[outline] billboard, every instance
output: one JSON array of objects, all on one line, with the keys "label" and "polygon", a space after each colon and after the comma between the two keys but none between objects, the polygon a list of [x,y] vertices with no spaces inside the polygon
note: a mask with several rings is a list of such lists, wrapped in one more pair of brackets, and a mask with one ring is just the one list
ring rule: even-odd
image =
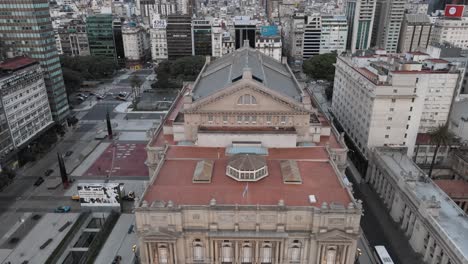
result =
[{"label": "billboard", "polygon": [[445,17],[454,17],[461,18],[463,15],[464,9],[464,5],[457,5],[447,4],[445,8]]},{"label": "billboard", "polygon": [[155,19],[152,24],[153,26],[153,28],[160,29],[165,29],[167,25],[167,21],[163,19]]},{"label": "billboard", "polygon": [[278,27],[276,26],[261,26],[261,28],[260,32],[262,37],[266,37],[277,36],[278,34]]},{"label": "billboard", "polygon": [[120,183],[80,183],[77,187],[78,193],[80,200],[81,206],[120,206],[120,202],[119,193]]}]

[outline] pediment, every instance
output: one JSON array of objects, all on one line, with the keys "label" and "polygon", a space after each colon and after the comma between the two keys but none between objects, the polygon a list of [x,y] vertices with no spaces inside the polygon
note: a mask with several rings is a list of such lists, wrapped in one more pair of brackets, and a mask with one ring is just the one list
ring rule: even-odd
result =
[{"label": "pediment", "polygon": [[356,234],[350,234],[343,231],[336,229],[334,229],[324,233],[319,233],[316,235],[316,239],[320,241],[347,241],[354,240],[358,237],[357,236]]},{"label": "pediment", "polygon": [[[245,80],[245,79],[237,82],[206,97],[193,102],[190,107],[183,111],[187,113],[194,112],[217,111],[242,111],[249,110],[263,112],[289,112],[308,113],[310,111],[303,107],[302,103],[283,95],[264,86],[252,80]],[[238,105],[237,102],[239,97],[245,94],[249,94],[254,96],[257,100],[257,104],[252,106]]]}]

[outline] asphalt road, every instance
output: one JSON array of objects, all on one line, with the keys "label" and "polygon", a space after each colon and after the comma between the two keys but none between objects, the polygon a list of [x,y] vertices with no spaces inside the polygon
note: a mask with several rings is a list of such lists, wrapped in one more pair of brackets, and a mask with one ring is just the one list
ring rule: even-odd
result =
[{"label": "asphalt road", "polygon": [[392,220],[385,206],[381,201],[379,196],[375,193],[365,181],[359,183],[355,180],[361,177],[358,174],[357,170],[350,168],[352,165],[346,170],[346,174],[351,182],[353,183],[354,197],[363,201],[364,216],[361,219],[361,227],[371,246],[382,245],[386,247],[395,264],[423,264],[421,256],[414,252],[409,244],[408,239],[399,228],[398,224]]}]

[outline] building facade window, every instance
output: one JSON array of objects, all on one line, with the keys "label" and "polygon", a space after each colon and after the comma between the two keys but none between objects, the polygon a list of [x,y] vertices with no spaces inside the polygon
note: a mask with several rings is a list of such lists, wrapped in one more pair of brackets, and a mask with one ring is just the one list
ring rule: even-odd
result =
[{"label": "building facade window", "polygon": [[245,95],[240,96],[237,103],[239,105],[253,105],[257,104],[256,98],[253,96],[249,94],[245,94]]},{"label": "building facade window", "polygon": [[195,239],[193,243],[193,260],[196,261],[203,261],[203,245],[200,239]]},{"label": "building facade window", "polygon": [[222,245],[221,255],[221,259],[222,263],[229,263],[233,261],[232,254],[232,246],[230,242],[223,242]]},{"label": "building facade window", "polygon": [[158,249],[158,255],[159,263],[168,263],[169,256],[168,255],[168,250],[166,246],[164,245],[160,245]]}]

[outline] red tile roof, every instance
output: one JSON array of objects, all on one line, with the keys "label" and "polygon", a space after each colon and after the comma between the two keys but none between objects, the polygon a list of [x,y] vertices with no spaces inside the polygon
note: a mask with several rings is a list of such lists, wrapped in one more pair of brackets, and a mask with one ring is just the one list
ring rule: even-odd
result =
[{"label": "red tile roof", "polygon": [[428,61],[436,63],[449,63],[449,61],[443,59],[439,59],[431,58],[432,59],[427,59],[424,61]]},{"label": "red tile roof", "polygon": [[17,57],[9,59],[8,59],[0,63],[0,69],[5,70],[16,70],[32,64],[37,63],[37,61],[28,57]]},{"label": "red tile roof", "polygon": [[[319,159],[327,159],[327,155],[323,147],[319,147],[280,149],[269,149],[267,160],[269,175],[265,178],[257,182],[249,182],[247,195],[243,196],[247,183],[236,181],[225,175],[226,166],[228,161],[223,148],[184,147],[180,146],[171,146],[168,151],[167,157],[153,185],[149,187],[144,199],[150,203],[157,200],[167,201],[171,200],[177,204],[192,205],[208,205],[211,199],[215,198],[218,204],[249,204],[276,205],[280,199],[284,200],[286,205],[309,206],[307,205],[320,206],[322,202],[342,204],[346,206],[352,200],[347,191],[341,184],[334,170],[328,161],[315,161]],[[283,184],[279,160],[292,159],[296,160],[302,177],[303,184]],[[212,182],[208,184],[192,184],[192,178],[197,162],[202,159],[215,160],[213,172]],[[309,204],[308,195],[315,195],[317,200],[316,204]]]},{"label": "red tile roof", "polygon": [[467,182],[463,180],[434,180],[435,183],[448,195],[452,198],[468,198],[468,182]]}]

